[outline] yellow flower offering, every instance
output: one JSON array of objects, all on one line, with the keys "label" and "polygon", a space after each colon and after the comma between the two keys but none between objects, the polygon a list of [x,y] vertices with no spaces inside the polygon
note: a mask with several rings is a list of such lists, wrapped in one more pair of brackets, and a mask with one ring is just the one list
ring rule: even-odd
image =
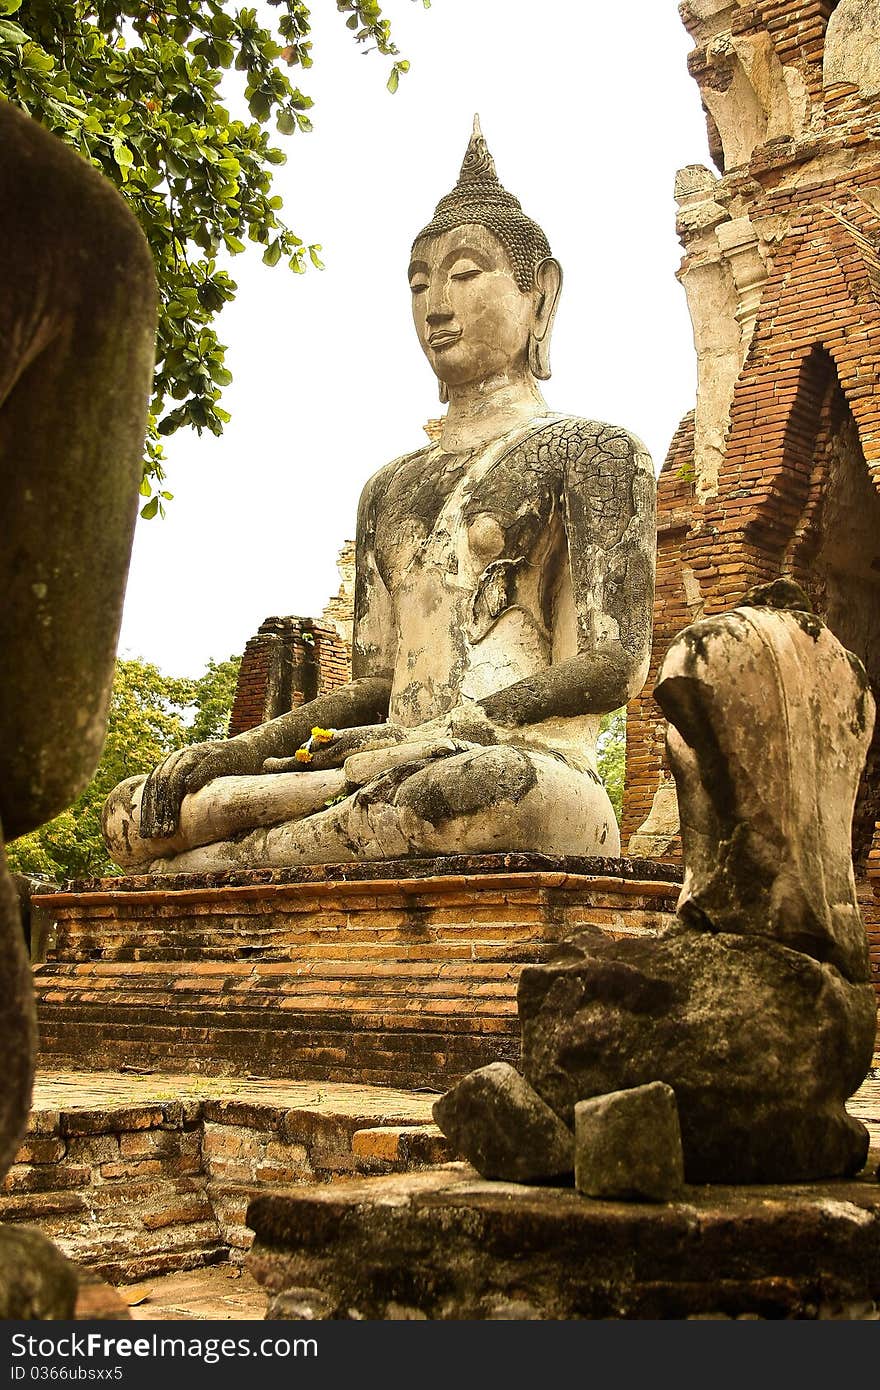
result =
[{"label": "yellow flower offering", "polygon": [[298,762],[306,764],[312,762],[312,755],[306,747],[302,747],[296,750],[295,758]]},{"label": "yellow flower offering", "polygon": [[336,735],[336,729],[325,729],[318,727],[313,727],[311,731],[311,737],[308,743],[325,744],[331,742]]}]

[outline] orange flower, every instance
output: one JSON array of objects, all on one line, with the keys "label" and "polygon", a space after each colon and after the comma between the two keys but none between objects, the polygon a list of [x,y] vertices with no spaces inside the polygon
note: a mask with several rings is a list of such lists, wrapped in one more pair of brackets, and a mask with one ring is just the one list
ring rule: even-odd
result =
[{"label": "orange flower", "polygon": [[294,756],[297,761],[301,763],[307,764],[312,761],[312,756],[309,750],[305,747],[300,747],[296,752]]}]

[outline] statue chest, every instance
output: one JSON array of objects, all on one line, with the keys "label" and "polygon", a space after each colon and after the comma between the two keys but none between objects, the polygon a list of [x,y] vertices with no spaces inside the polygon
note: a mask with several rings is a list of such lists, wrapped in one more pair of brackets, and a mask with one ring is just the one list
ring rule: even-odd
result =
[{"label": "statue chest", "polygon": [[439,584],[461,592],[468,600],[474,596],[488,570],[497,590],[501,574],[544,564],[556,531],[561,485],[554,469],[513,468],[509,457],[492,458],[479,454],[456,459],[433,450],[413,461],[392,480],[376,525],[375,550],[379,571],[395,603],[414,589]]}]

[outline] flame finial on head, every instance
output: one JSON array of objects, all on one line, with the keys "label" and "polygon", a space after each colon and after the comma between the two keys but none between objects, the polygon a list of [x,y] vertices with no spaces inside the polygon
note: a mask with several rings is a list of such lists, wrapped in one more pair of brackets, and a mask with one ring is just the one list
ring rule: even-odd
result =
[{"label": "flame finial on head", "polygon": [[526,294],[533,288],[536,266],[550,254],[549,242],[541,228],[523,213],[519,200],[505,189],[498,178],[493,160],[480,127],[479,117],[475,115],[473,129],[456,185],[438,204],[431,222],[416,237],[416,242],[467,224],[483,225],[499,239],[510,258],[518,286]]},{"label": "flame finial on head", "polygon": [[457,186],[479,183],[489,183],[500,187],[493,159],[489,151],[480,126],[479,116],[475,113],[471,138],[462,164]]}]

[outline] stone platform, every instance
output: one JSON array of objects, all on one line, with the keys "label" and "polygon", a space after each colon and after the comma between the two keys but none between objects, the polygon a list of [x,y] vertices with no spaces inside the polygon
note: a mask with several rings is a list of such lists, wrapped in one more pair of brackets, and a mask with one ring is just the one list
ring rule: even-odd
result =
[{"label": "stone platform", "polygon": [[517,982],[523,964],[544,960],[554,943],[587,922],[616,935],[655,933],[674,912],[680,871],[651,861],[554,859],[508,854],[284,870],[92,880],[34,900],[55,922],[46,961],[34,968],[43,1066],[117,1070],[125,1065],[156,1070],[444,1089],[465,1073],[492,1060],[518,1060]]},{"label": "stone platform", "polygon": [[876,1319],[880,1314],[880,1186],[873,1177],[800,1186],[688,1188],[682,1201],[657,1205],[591,1200],[570,1189],[487,1182],[462,1163],[441,1170],[257,1197],[247,1213],[257,1237],[246,1266],[268,1293],[268,1316],[283,1319],[672,1319],[711,1317]]}]

